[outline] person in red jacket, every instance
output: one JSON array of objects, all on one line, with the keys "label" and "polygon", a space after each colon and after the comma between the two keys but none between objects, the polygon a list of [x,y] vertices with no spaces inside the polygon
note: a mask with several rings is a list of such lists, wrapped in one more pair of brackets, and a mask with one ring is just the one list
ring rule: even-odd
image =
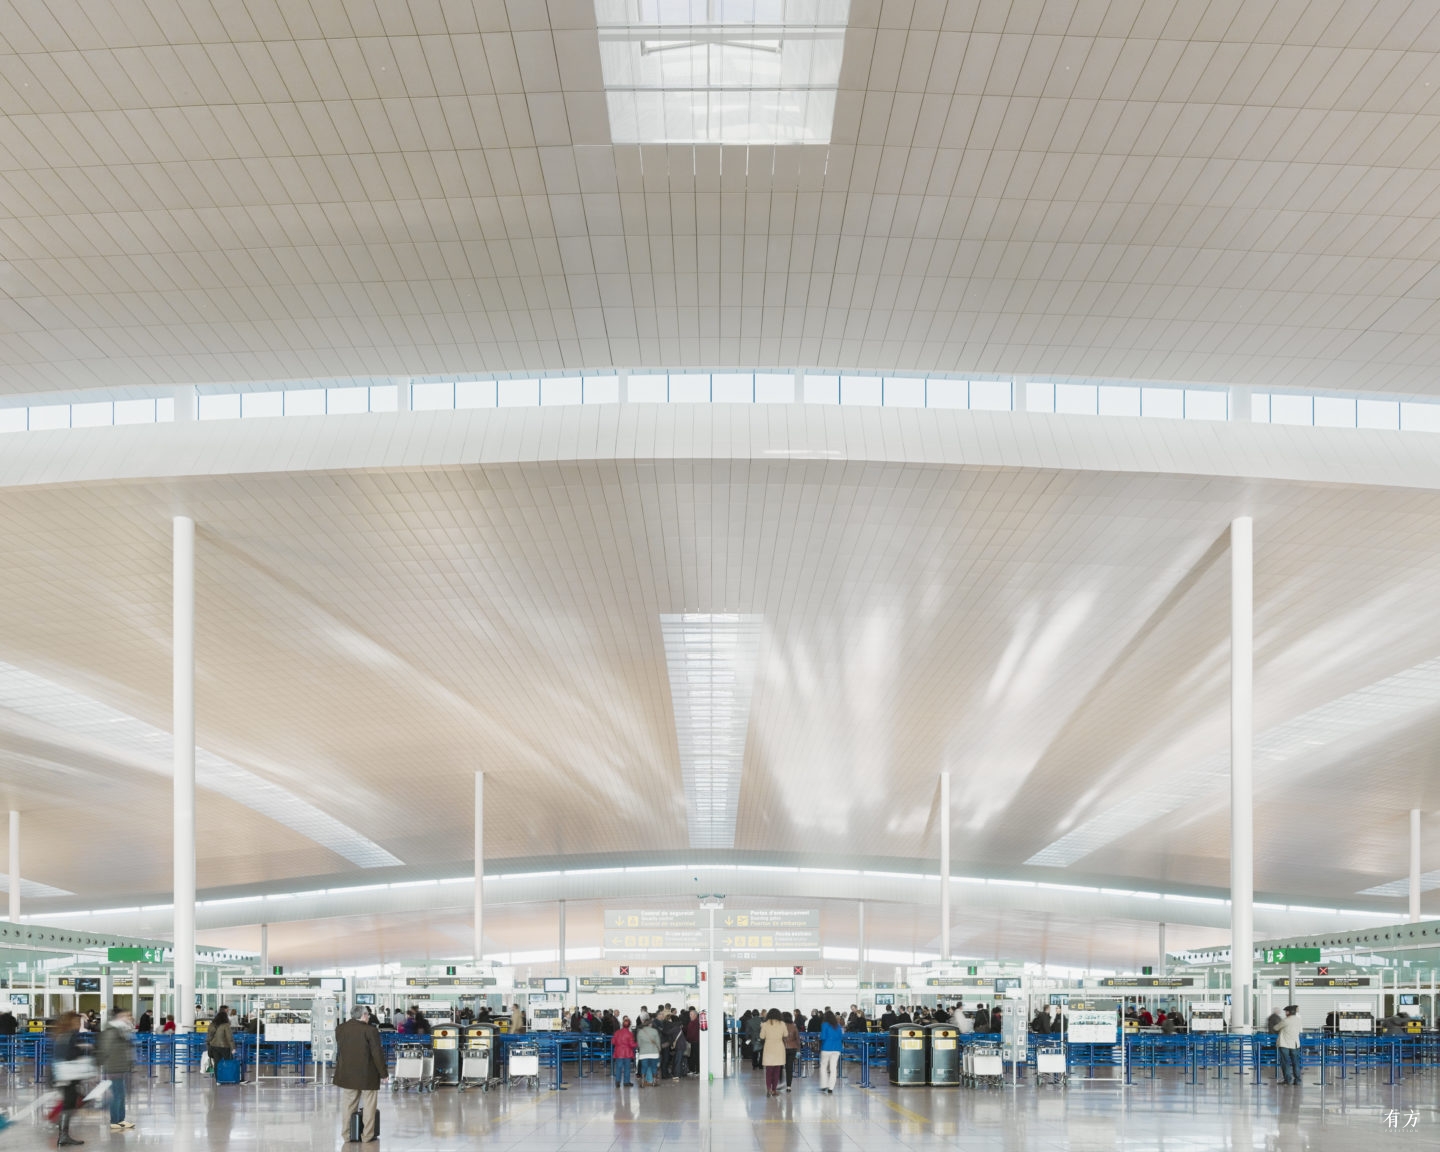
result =
[{"label": "person in red jacket", "polygon": [[631,1027],[630,1018],[626,1015],[612,1037],[611,1069],[617,1089],[631,1085],[631,1070],[636,1054],[636,1039]]}]

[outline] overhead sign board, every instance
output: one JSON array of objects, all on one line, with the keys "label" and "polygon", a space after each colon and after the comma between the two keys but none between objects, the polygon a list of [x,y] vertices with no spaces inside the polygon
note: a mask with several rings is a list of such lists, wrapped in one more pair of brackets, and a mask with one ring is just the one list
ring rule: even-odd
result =
[{"label": "overhead sign board", "polygon": [[320,988],[324,987],[321,977],[230,977],[229,986],[237,988],[273,988],[277,987]]},{"label": "overhead sign board", "polygon": [[1193,977],[1143,977],[1119,977],[1105,978],[1099,981],[1100,986],[1130,988],[1177,988],[1194,986],[1195,981]]},{"label": "overhead sign board", "polygon": [[[1301,977],[1297,979],[1295,987],[1300,988],[1318,988],[1369,987],[1371,983],[1371,977],[1344,976],[1332,977]],[[1289,987],[1289,978],[1278,978],[1274,980],[1274,987]]]},{"label": "overhead sign board", "polygon": [[164,963],[166,949],[158,947],[119,946],[121,947],[108,947],[107,954],[108,961],[112,963]]},{"label": "overhead sign board", "polygon": [[1269,964],[1294,963],[1318,963],[1321,958],[1321,948],[1300,948],[1285,948],[1267,949],[1263,951],[1264,963]]},{"label": "overhead sign board", "polygon": [[496,977],[478,976],[446,976],[410,977],[406,979],[406,987],[485,987],[497,985]]}]

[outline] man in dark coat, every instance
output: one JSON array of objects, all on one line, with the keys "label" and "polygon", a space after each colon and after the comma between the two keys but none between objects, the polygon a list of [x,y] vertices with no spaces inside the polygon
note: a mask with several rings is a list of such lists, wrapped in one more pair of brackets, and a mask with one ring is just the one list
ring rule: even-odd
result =
[{"label": "man in dark coat", "polygon": [[359,1006],[352,1010],[351,1019],[336,1029],[337,1052],[333,1078],[334,1085],[345,1090],[342,1112],[344,1128],[341,1133],[347,1137],[351,1117],[358,1109],[363,1115],[363,1139],[370,1143],[377,1139],[378,1090],[388,1071],[378,1032],[365,1022],[366,1008]]}]

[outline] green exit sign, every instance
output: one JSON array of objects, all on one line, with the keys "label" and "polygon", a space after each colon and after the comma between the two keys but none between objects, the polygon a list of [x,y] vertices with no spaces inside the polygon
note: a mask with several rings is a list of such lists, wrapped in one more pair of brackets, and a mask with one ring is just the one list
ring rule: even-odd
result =
[{"label": "green exit sign", "polygon": [[283,966],[277,965],[272,967],[272,976],[284,976],[284,970]]},{"label": "green exit sign", "polygon": [[122,946],[122,947],[108,947],[108,961],[114,963],[164,963],[165,948],[157,948]]},{"label": "green exit sign", "polygon": [[1321,960],[1321,950],[1317,948],[1286,948],[1282,949],[1264,949],[1264,962],[1268,964],[1317,963]]},{"label": "green exit sign", "polygon": [[452,965],[453,966],[446,966],[445,974],[448,976],[455,976],[457,973],[457,967]]}]

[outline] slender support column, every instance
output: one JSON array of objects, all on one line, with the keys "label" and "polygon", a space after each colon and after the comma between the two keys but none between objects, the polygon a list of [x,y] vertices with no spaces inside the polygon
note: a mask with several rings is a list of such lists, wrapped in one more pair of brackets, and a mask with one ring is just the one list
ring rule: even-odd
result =
[{"label": "slender support column", "polygon": [[1167,973],[1166,924],[1162,921],[1157,927],[1158,962],[1157,975],[1164,977]]},{"label": "slender support column", "polygon": [[173,595],[173,728],[174,750],[173,821],[175,1017],[179,1033],[193,1031],[195,995],[195,896],[196,874],[195,833],[195,734],[194,679],[195,606],[194,561],[195,524],[191,517],[174,518]]},{"label": "slender support column", "polygon": [[566,974],[566,903],[563,899],[558,901],[558,973],[562,976]]},{"label": "slender support column", "polygon": [[174,390],[174,422],[195,422],[198,418],[198,394],[195,386],[178,386]]},{"label": "slender support column", "polygon": [[621,405],[630,403],[629,390],[629,371],[626,369],[617,369],[617,386],[618,400]]},{"label": "slender support column", "polygon": [[483,962],[484,860],[484,772],[476,771],[475,778],[473,830],[474,844],[473,945],[474,963],[478,966]]},{"label": "slender support column", "polygon": [[1252,392],[1249,387],[1241,386],[1231,386],[1228,390],[1228,399],[1229,419],[1233,422],[1252,422]]},{"label": "slender support column", "polygon": [[1253,973],[1253,788],[1252,743],[1253,717],[1253,520],[1249,517],[1239,517],[1232,522],[1230,538],[1232,594],[1231,613],[1231,944],[1231,1031],[1247,1033],[1252,1030],[1251,1008]]},{"label": "slender support column", "polygon": [[401,377],[396,379],[397,393],[397,412],[412,412],[412,395],[411,388],[412,382],[410,378]]},{"label": "slender support column", "polygon": [[8,915],[11,923],[18,923],[21,915],[20,820],[20,813],[12,809],[9,813],[8,874]]},{"label": "slender support column", "polygon": [[1416,924],[1420,923],[1420,808],[1410,808],[1410,923]]},{"label": "slender support column", "polygon": [[260,976],[270,975],[270,968],[268,942],[268,924],[262,923],[260,927]]},{"label": "slender support column", "polygon": [[857,984],[864,984],[866,977],[866,944],[865,921],[865,904],[861,900],[858,904],[857,929],[858,938],[857,947]]},{"label": "slender support column", "polygon": [[702,1086],[722,1079],[726,1075],[724,1051],[725,1037],[724,1004],[724,965],[722,961],[713,961],[708,964],[706,1003],[702,1006],[706,1009],[708,1030],[702,1037],[702,1057],[708,1050],[709,1056],[708,1074],[702,1067],[701,1078]]},{"label": "slender support column", "polygon": [[940,776],[940,876],[941,928],[941,960],[951,960],[951,861],[950,857],[951,837],[951,773],[943,771]]}]

